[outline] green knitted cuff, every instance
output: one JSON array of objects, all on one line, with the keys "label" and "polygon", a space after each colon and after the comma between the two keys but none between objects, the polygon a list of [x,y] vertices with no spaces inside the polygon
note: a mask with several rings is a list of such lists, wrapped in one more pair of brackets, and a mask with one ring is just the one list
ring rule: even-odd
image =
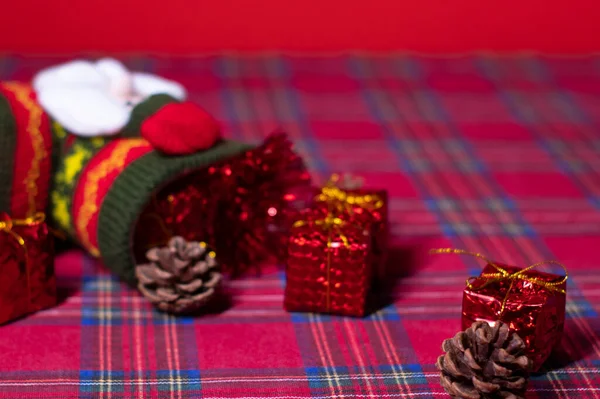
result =
[{"label": "green knitted cuff", "polygon": [[224,141],[209,150],[185,156],[172,157],[166,156],[156,151],[151,152],[132,162],[119,176],[112,185],[101,206],[98,224],[98,239],[100,252],[104,263],[123,279],[131,284],[135,283],[132,235],[137,221],[142,211],[157,189],[181,174],[210,165],[222,159],[230,157],[248,150],[252,146],[232,141]]},{"label": "green knitted cuff", "polygon": [[13,181],[13,167],[16,142],[16,123],[9,103],[4,96],[0,93],[0,212],[5,212],[10,213],[12,185]]},{"label": "green knitted cuff", "polygon": [[143,122],[149,117],[155,114],[162,107],[170,103],[179,102],[177,99],[166,94],[159,94],[148,97],[149,98],[135,106],[131,113],[130,119],[126,126],[122,129],[121,136],[124,137],[140,137],[140,129]]}]

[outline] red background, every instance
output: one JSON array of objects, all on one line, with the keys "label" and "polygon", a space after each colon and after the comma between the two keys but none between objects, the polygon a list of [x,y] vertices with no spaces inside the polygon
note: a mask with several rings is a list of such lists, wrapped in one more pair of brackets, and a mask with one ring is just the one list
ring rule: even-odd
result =
[{"label": "red background", "polygon": [[23,53],[64,53],[76,51],[137,51],[179,54],[223,51],[253,51],[276,50],[307,52],[346,50],[387,51],[395,50],[420,52],[449,53],[486,50],[499,52],[528,50],[557,53],[588,53],[600,50],[600,1],[596,0],[409,0],[306,0],[298,1],[276,0],[84,0],[4,0],[1,9],[3,16],[0,26],[0,51]]}]

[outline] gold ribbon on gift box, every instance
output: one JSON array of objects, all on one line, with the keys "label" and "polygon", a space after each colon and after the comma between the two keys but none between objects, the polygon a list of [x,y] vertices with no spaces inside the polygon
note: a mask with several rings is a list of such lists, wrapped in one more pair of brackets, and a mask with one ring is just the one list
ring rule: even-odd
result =
[{"label": "gold ribbon on gift box", "polygon": [[[347,222],[334,215],[334,212],[342,212],[345,210],[351,211],[354,205],[358,206],[366,210],[381,208],[384,204],[382,199],[378,195],[372,194],[352,194],[340,188],[338,185],[342,179],[339,174],[332,174],[324,187],[322,187],[321,192],[314,198],[318,202],[324,202],[328,204],[328,212],[326,218],[313,221],[314,224],[328,230],[341,229]],[[343,180],[346,186],[357,183],[348,175],[344,175]],[[298,220],[293,225],[293,227],[303,226],[307,224],[308,220]],[[340,237],[345,247],[349,246],[347,237],[340,233]],[[328,247],[332,244],[329,240]]]},{"label": "gold ribbon on gift box", "polygon": [[[493,283],[503,281],[510,281],[509,287],[502,301],[499,317],[503,314],[509,297],[515,282],[520,280],[543,287],[551,291],[566,294],[565,289],[559,287],[568,280],[568,272],[565,266],[560,262],[551,260],[547,261],[542,261],[528,266],[522,269],[512,273],[509,272],[492,261],[482,254],[459,249],[447,248],[431,249],[430,254],[448,254],[469,255],[481,259],[496,269],[497,273],[484,273],[479,276],[475,276],[469,277],[466,281],[467,288],[477,291]],[[564,270],[565,275],[561,280],[552,282],[528,275],[526,273],[538,266],[552,264],[560,266]],[[475,285],[475,281],[483,281],[482,285]]]},{"label": "gold ribbon on gift box", "polygon": [[[329,237],[327,245],[329,249],[332,245],[332,236],[331,231],[336,230],[341,231],[342,227],[348,223],[344,221],[341,218],[332,216],[333,215],[329,214],[323,219],[317,219],[313,221],[314,224],[321,227],[329,232]],[[308,220],[297,220],[293,225],[293,227],[299,227],[304,226],[310,223]],[[340,234],[340,239],[345,247],[349,247],[349,242],[347,236],[341,233]]]},{"label": "gold ribbon on gift box", "polygon": [[19,245],[23,248],[27,281],[27,291],[29,304],[31,303],[30,290],[30,264],[29,255],[26,243],[22,236],[13,230],[13,227],[18,226],[27,226],[29,227],[37,225],[45,221],[45,213],[38,212],[29,217],[22,219],[14,219],[8,218],[5,220],[0,221],[0,231],[6,233],[16,240]]},{"label": "gold ribbon on gift box", "polygon": [[344,174],[343,178],[336,174],[332,174],[325,186],[322,188],[320,193],[316,196],[315,200],[319,202],[325,202],[335,207],[337,211],[347,211],[352,212],[352,207],[356,205],[366,210],[372,210],[381,208],[384,204],[383,199],[375,194],[358,194],[350,193],[340,187],[340,181],[346,187],[356,188],[360,187],[363,183],[358,183],[356,179]]}]

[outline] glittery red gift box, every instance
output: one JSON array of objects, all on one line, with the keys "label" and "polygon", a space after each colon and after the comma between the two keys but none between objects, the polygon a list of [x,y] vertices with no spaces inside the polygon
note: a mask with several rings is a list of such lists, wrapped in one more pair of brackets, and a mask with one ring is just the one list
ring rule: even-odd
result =
[{"label": "glittery red gift box", "polygon": [[302,215],[302,219],[293,226],[290,235],[286,273],[286,286],[284,304],[286,311],[325,313],[352,316],[364,316],[371,284],[373,260],[372,243],[369,229],[342,219],[344,215],[336,217],[323,211],[323,206],[305,211]]},{"label": "glittery red gift box", "polygon": [[[473,322],[481,320],[492,322],[499,320],[509,324],[510,328],[518,334],[525,342],[527,346],[527,354],[532,361],[532,371],[537,371],[553,350],[561,341],[565,316],[566,294],[558,290],[566,290],[566,283],[557,285],[552,289],[541,284],[532,283],[531,279],[538,279],[543,282],[555,283],[562,280],[562,276],[530,270],[525,273],[524,279],[505,279],[491,282],[485,278],[480,278],[475,280],[472,287],[464,290],[462,310],[462,325],[463,329],[470,327]],[[482,275],[498,273],[496,268],[489,264],[482,270]],[[497,265],[511,274],[522,269],[513,266]]]},{"label": "glittery red gift box", "polygon": [[0,214],[0,325],[23,316],[55,305],[57,300],[56,295],[56,284],[54,270],[53,239],[50,235],[46,224],[40,219],[24,223],[20,221],[12,220],[5,214]]},{"label": "glittery red gift box", "polygon": [[388,275],[386,268],[386,264],[388,248],[389,225],[388,222],[388,195],[386,190],[354,189],[356,190],[345,190],[348,196],[356,198],[365,198],[371,200],[367,206],[354,203],[347,204],[347,210],[350,215],[351,220],[358,224],[369,224],[373,243],[372,247],[373,255],[373,263],[374,267],[373,274],[374,282],[379,283],[384,282]]}]

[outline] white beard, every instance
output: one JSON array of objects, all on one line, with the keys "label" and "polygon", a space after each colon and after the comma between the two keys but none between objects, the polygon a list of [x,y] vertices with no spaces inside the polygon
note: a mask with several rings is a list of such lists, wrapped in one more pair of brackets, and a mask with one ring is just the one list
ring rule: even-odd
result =
[{"label": "white beard", "polygon": [[133,107],[150,96],[157,94],[167,94],[181,101],[186,100],[186,89],[178,83],[148,73],[130,72],[117,60],[106,58],[95,62],[77,60],[51,67],[41,71],[33,78],[33,86],[40,104],[49,115],[71,133],[86,137],[113,135],[122,130],[128,122]]}]

